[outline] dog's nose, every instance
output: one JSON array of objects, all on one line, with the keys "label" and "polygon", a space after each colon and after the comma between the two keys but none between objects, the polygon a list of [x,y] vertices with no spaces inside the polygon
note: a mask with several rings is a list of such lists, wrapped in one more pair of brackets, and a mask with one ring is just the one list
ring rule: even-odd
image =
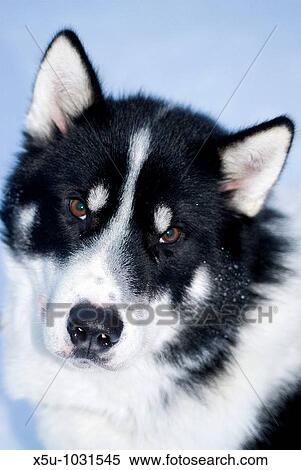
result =
[{"label": "dog's nose", "polygon": [[99,353],[107,350],[119,341],[123,328],[123,324],[117,310],[114,306],[98,307],[88,304],[78,304],[71,309],[68,320],[67,327],[72,343],[88,355],[90,353]]}]

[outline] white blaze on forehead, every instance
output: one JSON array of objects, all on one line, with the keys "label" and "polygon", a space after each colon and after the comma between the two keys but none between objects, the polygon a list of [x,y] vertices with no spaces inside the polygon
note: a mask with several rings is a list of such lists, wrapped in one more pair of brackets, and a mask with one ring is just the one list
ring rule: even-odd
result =
[{"label": "white blaze on forehead", "polygon": [[116,244],[117,239],[123,243],[129,230],[129,222],[132,214],[133,204],[135,193],[137,180],[141,169],[148,156],[149,145],[150,141],[150,133],[147,128],[143,128],[133,134],[130,142],[129,153],[129,165],[128,174],[125,182],[121,199],[121,203],[117,212],[109,227],[102,242],[112,243]]},{"label": "white blaze on forehead", "polygon": [[156,209],[154,215],[154,222],[156,230],[160,233],[160,234],[165,232],[170,226],[172,218],[172,212],[170,208],[164,205],[159,205]]},{"label": "white blaze on forehead", "polygon": [[199,300],[208,298],[210,291],[210,280],[209,275],[207,269],[201,266],[195,272],[191,283],[187,290],[187,294],[190,301],[191,300],[198,302]]},{"label": "white blaze on forehead", "polygon": [[101,184],[94,187],[90,190],[89,195],[87,201],[88,207],[92,212],[96,212],[97,211],[104,207],[107,202],[109,194],[107,189]]},{"label": "white blaze on forehead", "polygon": [[147,157],[149,147],[150,139],[150,133],[148,128],[142,128],[133,135],[131,139],[129,152],[130,166],[129,178],[135,176],[137,177],[142,166]]}]

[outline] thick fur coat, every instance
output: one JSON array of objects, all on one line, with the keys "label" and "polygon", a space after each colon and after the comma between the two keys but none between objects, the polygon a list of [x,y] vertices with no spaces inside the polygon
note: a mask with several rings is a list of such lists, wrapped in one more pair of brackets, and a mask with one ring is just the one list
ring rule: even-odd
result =
[{"label": "thick fur coat", "polygon": [[[117,99],[105,95],[80,41],[72,31],[62,31],[53,40],[46,51],[37,75],[24,136],[24,150],[8,180],[1,213],[5,229],[3,235],[10,288],[4,316],[5,356],[5,380],[11,397],[30,400],[35,411],[40,437],[47,448],[178,448],[187,449],[300,448],[297,426],[300,420],[301,311],[298,297],[301,289],[299,241],[291,236],[288,222],[277,213],[265,208],[267,198],[283,167],[293,139],[293,123],[285,116],[233,133],[223,129],[207,116],[154,98],[140,95]],[[104,314],[92,324],[71,325],[70,317],[76,308],[84,306]]]}]

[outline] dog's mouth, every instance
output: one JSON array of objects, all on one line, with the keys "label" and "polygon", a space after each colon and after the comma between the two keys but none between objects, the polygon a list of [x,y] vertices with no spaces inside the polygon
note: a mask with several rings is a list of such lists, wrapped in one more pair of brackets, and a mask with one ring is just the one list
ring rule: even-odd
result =
[{"label": "dog's mouth", "polygon": [[88,355],[86,351],[79,349],[74,350],[64,351],[59,351],[51,352],[56,358],[63,359],[66,363],[72,367],[80,368],[84,368],[101,367],[109,370],[113,370],[113,366],[110,366],[112,359],[109,355],[102,355],[101,357],[91,351]]},{"label": "dog's mouth", "polygon": [[97,364],[101,364],[107,362],[108,362],[108,358],[104,357],[105,356],[99,357],[96,353],[92,352],[88,352],[88,353],[84,350],[78,349],[72,354],[72,358],[77,361],[86,361],[91,362]]},{"label": "dog's mouth", "polygon": [[96,354],[92,352],[88,354],[84,351],[76,349],[68,358],[68,362],[72,367],[81,368],[88,368],[99,367],[108,370],[113,370],[116,368],[112,366],[112,358],[108,355],[106,356],[102,355],[101,357]]}]

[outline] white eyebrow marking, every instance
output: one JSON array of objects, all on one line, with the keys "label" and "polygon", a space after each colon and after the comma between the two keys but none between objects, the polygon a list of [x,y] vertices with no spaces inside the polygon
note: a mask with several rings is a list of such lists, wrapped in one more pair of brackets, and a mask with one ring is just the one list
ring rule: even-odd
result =
[{"label": "white eyebrow marking", "polygon": [[99,210],[104,207],[107,202],[109,195],[108,190],[101,184],[92,188],[89,193],[87,201],[88,208],[93,212],[95,212]]},{"label": "white eyebrow marking", "polygon": [[159,205],[156,209],[154,215],[154,223],[157,231],[161,234],[165,232],[170,226],[172,218],[172,212],[170,208],[164,205]]}]

